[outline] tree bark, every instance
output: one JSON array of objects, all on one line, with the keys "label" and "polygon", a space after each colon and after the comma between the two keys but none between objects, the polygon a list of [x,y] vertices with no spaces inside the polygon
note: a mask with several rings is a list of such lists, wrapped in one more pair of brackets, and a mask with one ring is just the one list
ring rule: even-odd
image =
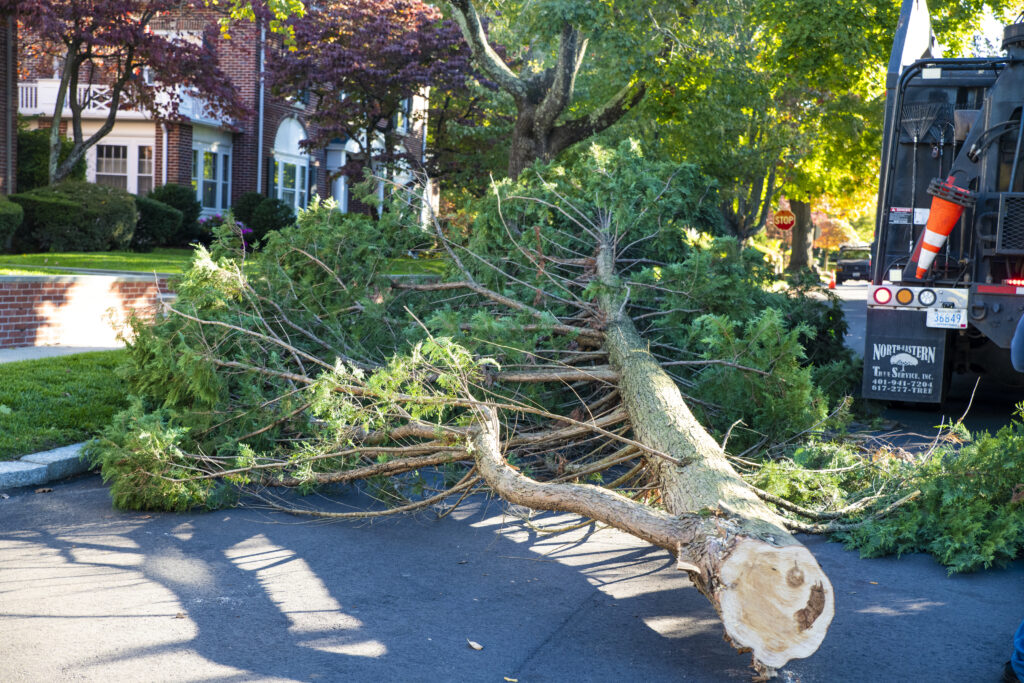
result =
[{"label": "tree bark", "polygon": [[809,202],[790,199],[790,207],[796,218],[792,231],[792,250],[787,271],[793,273],[811,269],[813,261],[814,226],[811,219],[811,206]]},{"label": "tree bark", "polygon": [[755,663],[775,669],[790,659],[811,655],[823,640],[835,610],[832,585],[812,555],[786,530],[783,520],[768,508],[729,464],[722,449],[693,416],[676,385],[650,353],[624,308],[614,269],[614,257],[610,241],[600,248],[597,271],[603,285],[600,305],[606,317],[605,344],[613,368],[619,372],[619,391],[630,416],[636,439],[650,448],[672,455],[677,462],[648,456],[648,465],[658,473],[663,502],[668,512],[680,519],[695,515],[720,520],[710,531],[679,540],[678,566],[688,571],[693,582],[718,610],[727,634],[737,648],[753,650]]},{"label": "tree bark", "polygon": [[509,148],[508,175],[514,179],[535,161],[551,161],[567,148],[602,131],[620,119],[642,100],[646,92],[646,84],[642,82],[625,84],[614,96],[591,113],[557,124],[574,100],[576,78],[583,61],[588,41],[577,28],[567,24],[562,27],[555,64],[543,71],[521,74],[514,73],[492,47],[472,0],[449,0],[449,5],[478,66],[503,90],[513,97],[517,111]]},{"label": "tree bark", "polygon": [[495,409],[478,405],[478,427],[470,442],[480,476],[504,499],[536,509],[573,512],[606,523],[674,553],[678,568],[687,571],[696,588],[707,597],[721,618],[727,637],[738,650],[753,652],[755,668],[767,675],[793,658],[807,657],[819,648],[835,612],[832,585],[812,554],[786,530],[783,520],[769,509],[728,463],[722,449],[692,415],[679,390],[650,353],[624,308],[622,291],[614,271],[613,248],[609,239],[598,254],[598,274],[603,289],[599,302],[605,317],[605,344],[637,441],[663,455],[645,454],[648,466],[658,475],[664,511],[646,506],[596,485],[539,483],[514,471],[502,457]]}]

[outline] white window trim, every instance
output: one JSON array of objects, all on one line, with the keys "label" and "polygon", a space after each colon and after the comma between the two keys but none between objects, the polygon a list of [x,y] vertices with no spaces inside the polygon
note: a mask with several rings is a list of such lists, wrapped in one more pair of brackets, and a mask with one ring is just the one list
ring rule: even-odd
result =
[{"label": "white window trim", "polygon": [[[211,143],[200,141],[193,141],[192,150],[197,152],[196,157],[198,167],[191,169],[196,180],[196,198],[200,203],[202,216],[211,216],[227,211],[231,205],[233,166],[233,146],[218,142]],[[216,187],[217,191],[217,207],[203,207],[202,185],[203,181],[202,170],[205,162],[204,155],[205,151],[216,155],[217,173]],[[226,155],[229,160],[229,171],[226,184],[221,176],[223,170],[221,158]]]},{"label": "white window trim", "polygon": [[[140,147],[152,147],[155,155],[155,141],[150,138],[130,138],[105,136],[100,143],[89,148],[86,155],[86,180],[91,183],[96,183],[97,177],[97,145],[114,146],[123,146],[127,148],[127,172],[126,191],[132,194],[138,194],[138,164]],[[155,187],[156,177],[154,171],[153,180],[153,186]]]},{"label": "white window trim", "polygon": [[299,174],[305,174],[306,184],[304,195],[305,201],[300,201],[300,194],[298,186],[294,187],[295,197],[291,205],[296,214],[299,209],[307,207],[311,196],[310,170],[312,163],[310,156],[296,155],[274,150],[273,158],[274,170],[277,180],[273,196],[283,202],[284,182],[284,174],[276,168],[276,164],[294,164],[296,168],[296,179],[298,180]]}]

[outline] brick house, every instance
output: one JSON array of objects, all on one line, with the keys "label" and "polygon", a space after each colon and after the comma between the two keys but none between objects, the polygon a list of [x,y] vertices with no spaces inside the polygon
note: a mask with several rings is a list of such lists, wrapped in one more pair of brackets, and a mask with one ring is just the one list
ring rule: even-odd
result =
[{"label": "brick house", "polygon": [[17,88],[17,35],[15,22],[7,16],[0,15],[0,194],[8,194],[12,192],[15,181],[16,143],[16,122],[17,110],[14,99]]},{"label": "brick house", "polygon": [[[223,212],[244,193],[254,192],[278,198],[296,208],[307,206],[313,194],[336,199],[342,211],[366,209],[349,199],[349,180],[343,176],[328,180],[357,148],[338,139],[323,149],[307,152],[298,144],[309,135],[306,104],[299,99],[284,100],[270,96],[262,77],[268,35],[255,22],[238,22],[232,26],[230,39],[219,38],[214,47],[232,83],[254,115],[244,120],[226,120],[210,114],[201,98],[182,92],[176,120],[156,120],[145,112],[120,110],[113,130],[87,152],[87,180],[112,185],[140,194],[167,183],[193,185],[205,216]],[[18,111],[30,119],[30,126],[47,126],[54,110],[58,83],[57,64],[22,62],[22,72],[29,76],[18,83]],[[409,98],[409,114],[401,131],[404,147],[418,158],[423,158],[426,120],[418,114],[426,109],[426,101],[421,95]],[[194,11],[180,16],[163,18],[149,26],[152,30],[199,36],[207,24],[216,20],[217,14]],[[94,88],[90,105],[83,114],[83,131],[86,136],[98,129],[110,108],[102,99],[102,88]],[[410,179],[398,177],[400,184]]]}]

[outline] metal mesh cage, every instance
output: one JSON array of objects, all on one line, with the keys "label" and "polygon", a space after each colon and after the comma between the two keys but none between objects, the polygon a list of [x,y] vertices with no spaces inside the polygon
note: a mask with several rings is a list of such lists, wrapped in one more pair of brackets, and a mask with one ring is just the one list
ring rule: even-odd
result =
[{"label": "metal mesh cage", "polygon": [[996,253],[1004,255],[1024,255],[1024,193],[1003,193],[1000,198],[996,245]]}]

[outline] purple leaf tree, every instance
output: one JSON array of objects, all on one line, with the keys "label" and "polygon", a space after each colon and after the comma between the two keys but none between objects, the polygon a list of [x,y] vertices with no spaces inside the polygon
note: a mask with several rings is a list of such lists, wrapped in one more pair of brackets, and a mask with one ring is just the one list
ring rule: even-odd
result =
[{"label": "purple leaf tree", "polygon": [[[119,111],[126,108],[146,111],[159,118],[173,118],[183,92],[190,91],[205,101],[212,114],[224,117],[239,117],[248,114],[225,72],[220,67],[214,45],[221,39],[216,16],[211,14],[211,22],[201,34],[156,30],[150,25],[175,14],[199,11],[205,6],[200,0],[0,0],[0,12],[17,15],[20,44],[26,47],[22,59],[51,59],[58,66],[60,83],[51,123],[49,177],[51,184],[64,179],[79,160],[113,128]],[[87,137],[83,132],[82,113],[95,103],[96,96],[102,96],[108,112],[99,129]],[[73,145],[67,157],[59,162],[59,128],[66,108],[70,111],[70,131]]]},{"label": "purple leaf tree", "polygon": [[330,0],[309,7],[304,17],[293,17],[294,47],[281,46],[268,61],[269,80],[273,91],[280,96],[303,92],[313,95],[310,139],[304,143],[313,149],[339,138],[354,144],[358,150],[341,171],[349,175],[366,166],[375,176],[382,177],[389,167],[403,158],[414,164],[419,155],[409,154],[399,145],[402,117],[409,117],[408,103],[410,96],[426,94],[428,88],[436,92],[461,89],[470,70],[470,55],[457,27],[442,17],[440,10],[420,0]]}]

